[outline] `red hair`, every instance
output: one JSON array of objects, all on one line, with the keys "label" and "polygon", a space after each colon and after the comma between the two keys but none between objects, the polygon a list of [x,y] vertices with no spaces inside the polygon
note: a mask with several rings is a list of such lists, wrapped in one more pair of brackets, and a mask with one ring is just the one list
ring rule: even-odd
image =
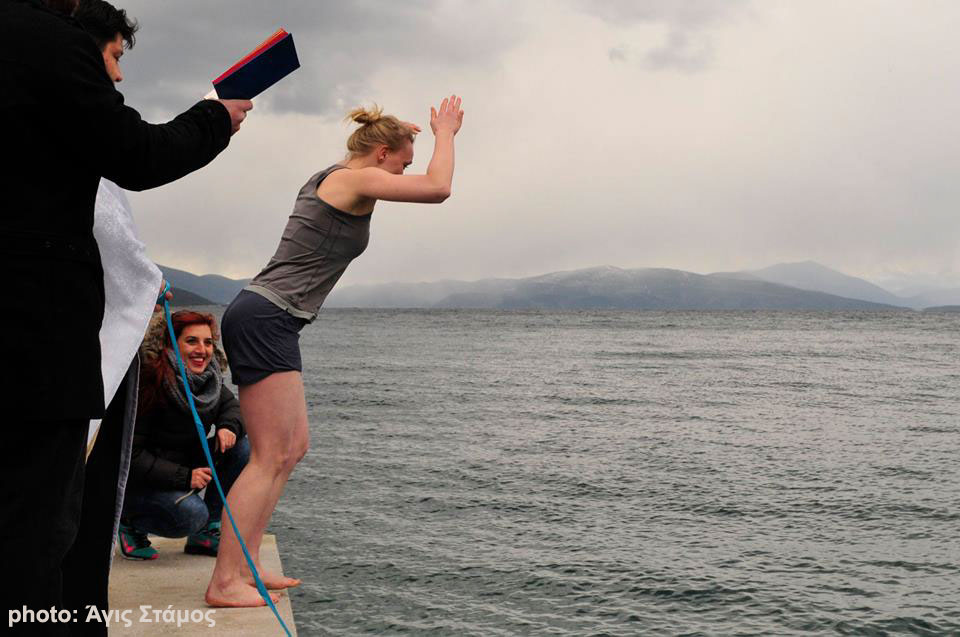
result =
[{"label": "red hair", "polygon": [[[166,355],[166,350],[175,347],[164,321],[163,338],[163,348],[153,356],[147,356],[141,363],[139,395],[137,412],[139,416],[164,403],[163,381],[165,377],[170,378],[180,373],[172,366]],[[219,339],[218,329],[215,317],[211,314],[198,312],[190,310],[182,310],[172,313],[171,318],[175,335],[178,339],[184,328],[194,325],[206,325],[210,327],[214,342]]]}]

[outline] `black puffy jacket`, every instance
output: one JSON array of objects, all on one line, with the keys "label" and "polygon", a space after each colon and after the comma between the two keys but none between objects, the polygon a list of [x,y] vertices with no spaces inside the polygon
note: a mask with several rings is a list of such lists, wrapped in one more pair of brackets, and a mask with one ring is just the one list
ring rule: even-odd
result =
[{"label": "black puffy jacket", "polygon": [[[174,405],[164,402],[138,417],[134,432],[132,457],[129,479],[130,489],[189,490],[192,469],[208,466],[192,416]],[[239,402],[227,386],[222,386],[218,407],[208,416],[201,419],[208,434],[211,425],[229,430],[236,434],[238,441],[244,434]],[[210,438],[208,442],[213,452],[214,439]]]}]

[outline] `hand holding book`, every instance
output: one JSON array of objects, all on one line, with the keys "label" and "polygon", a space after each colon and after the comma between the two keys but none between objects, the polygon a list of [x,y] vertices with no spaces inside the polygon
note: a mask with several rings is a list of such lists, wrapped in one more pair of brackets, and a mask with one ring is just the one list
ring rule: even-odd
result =
[{"label": "hand holding book", "polygon": [[237,133],[241,124],[244,120],[247,112],[253,109],[253,103],[249,100],[227,99],[218,100],[226,107],[231,119],[231,135]]}]

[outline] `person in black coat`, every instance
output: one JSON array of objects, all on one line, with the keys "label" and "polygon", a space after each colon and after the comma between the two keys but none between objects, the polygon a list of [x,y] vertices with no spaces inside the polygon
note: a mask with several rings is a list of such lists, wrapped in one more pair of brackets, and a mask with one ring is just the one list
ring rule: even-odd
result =
[{"label": "person in black coat", "polygon": [[[82,498],[86,434],[89,420],[105,416],[98,335],[103,309],[103,278],[99,254],[92,234],[94,202],[100,177],[106,177],[126,189],[141,190],[167,184],[207,164],[224,149],[252,105],[247,101],[203,100],[164,125],[147,124],[114,87],[92,38],[72,19],[56,8],[72,9],[70,0],[57,0],[55,9],[38,0],[0,0],[0,133],[5,167],[0,173],[0,190],[3,202],[0,217],[0,265],[4,274],[4,294],[0,296],[0,348],[12,363],[2,383],[5,420],[0,446],[6,453],[8,479],[0,482],[0,561],[16,578],[6,578],[0,593],[9,609],[62,607],[62,562],[76,535]],[[70,628],[57,623],[16,628],[34,633],[64,634]]]},{"label": "person in black coat", "polygon": [[[145,560],[159,557],[147,538],[147,533],[168,537],[187,537],[184,552],[215,556],[218,551],[223,503],[211,478],[211,471],[199,440],[195,424],[187,402],[165,321],[155,320],[142,348],[143,365],[141,375],[139,409],[133,440],[132,461],[119,532],[120,550],[126,558]],[[185,310],[176,312],[171,317],[181,357],[186,368],[196,409],[204,426],[224,492],[228,492],[249,458],[250,448],[244,432],[239,402],[222,380],[227,360],[216,347],[218,325],[211,314]],[[196,492],[204,487],[207,493],[202,500]]]}]

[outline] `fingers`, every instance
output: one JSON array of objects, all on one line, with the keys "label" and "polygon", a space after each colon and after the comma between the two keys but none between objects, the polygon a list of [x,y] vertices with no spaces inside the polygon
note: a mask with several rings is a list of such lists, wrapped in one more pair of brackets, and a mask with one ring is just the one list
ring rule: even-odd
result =
[{"label": "fingers", "polygon": [[154,311],[159,312],[162,308],[161,302],[165,299],[170,302],[173,298],[172,291],[169,290],[169,281],[163,279],[161,284],[158,298],[156,303]]},{"label": "fingers", "polygon": [[443,98],[438,108],[431,107],[431,120],[430,124],[435,134],[440,130],[444,130],[456,134],[461,126],[463,115],[463,111],[461,110],[462,98],[455,94],[452,94],[448,97]]},{"label": "fingers", "polygon": [[242,123],[245,119],[246,115],[246,111],[237,111],[233,114],[232,121],[232,132],[234,133],[238,132]]},{"label": "fingers", "polygon": [[244,113],[253,109],[253,103],[251,100],[233,99],[229,99],[225,100],[220,100],[230,111],[235,109]]},{"label": "fingers", "polygon": [[441,103],[438,111],[437,111],[431,107],[431,114],[436,113],[440,115],[448,114],[459,115],[462,99],[454,93],[448,98],[444,98]]},{"label": "fingers", "polygon": [[231,119],[232,133],[236,133],[239,129],[241,124],[244,120],[247,112],[253,109],[253,103],[249,100],[219,100],[227,109]]},{"label": "fingers", "polygon": [[453,94],[449,98],[444,100],[448,105],[448,112],[455,114],[459,111],[461,100],[457,95]]},{"label": "fingers", "polygon": [[218,439],[220,443],[220,451],[225,452],[232,448],[235,444],[236,440],[236,436],[230,431],[222,428],[218,433]]}]

